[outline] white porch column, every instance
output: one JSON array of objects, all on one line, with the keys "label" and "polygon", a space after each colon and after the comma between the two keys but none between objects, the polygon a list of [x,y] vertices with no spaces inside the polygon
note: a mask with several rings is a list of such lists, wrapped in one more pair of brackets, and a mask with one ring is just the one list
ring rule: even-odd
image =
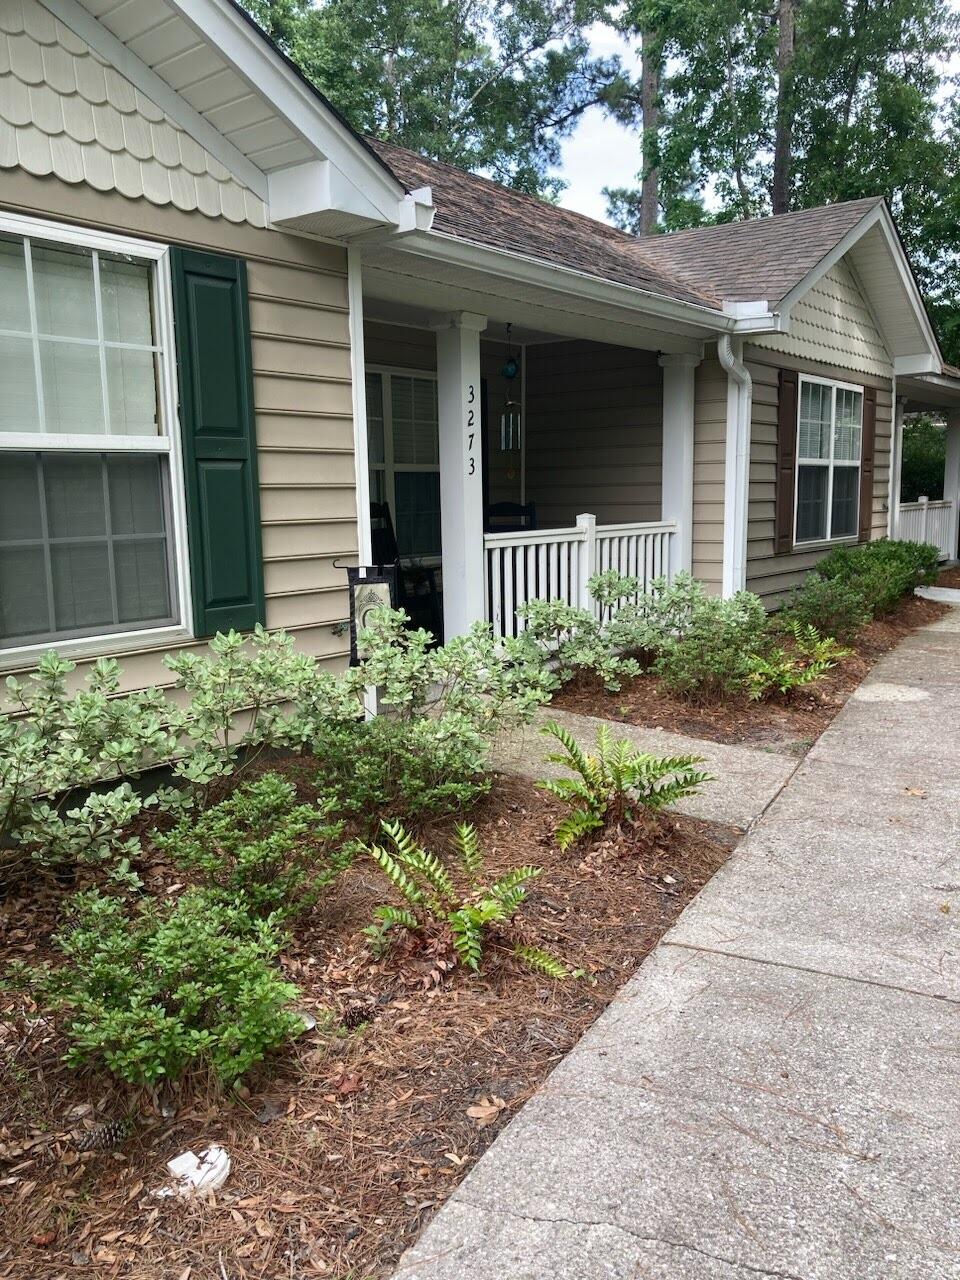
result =
[{"label": "white porch column", "polygon": [[484,619],[484,515],[483,510],[480,354],[480,334],[486,327],[486,317],[464,312],[451,317],[437,331],[437,346],[443,602],[445,639],[466,632],[473,622]]},{"label": "white porch column", "polygon": [[899,538],[901,473],[905,398],[895,395],[893,413],[890,478],[888,500],[888,536],[893,539]]},{"label": "white porch column", "polygon": [[946,445],[944,491],[944,498],[953,504],[950,510],[950,560],[957,558],[958,540],[960,536],[960,413],[949,413],[946,417]]},{"label": "white porch column", "polygon": [[675,522],[677,526],[670,566],[676,571],[692,572],[694,455],[695,370],[701,361],[701,356],[688,353],[662,354],[658,359],[662,371],[662,520]]}]

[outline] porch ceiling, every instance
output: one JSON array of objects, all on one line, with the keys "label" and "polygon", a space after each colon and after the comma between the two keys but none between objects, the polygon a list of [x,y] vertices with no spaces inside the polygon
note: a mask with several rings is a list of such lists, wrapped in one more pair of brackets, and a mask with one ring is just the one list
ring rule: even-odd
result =
[{"label": "porch ceiling", "polygon": [[[515,341],[534,341],[560,337],[578,338],[653,351],[700,353],[706,333],[681,322],[644,314],[638,306],[618,305],[499,275],[403,252],[385,243],[363,245],[363,286],[365,297],[372,300],[371,315],[379,305],[382,319],[391,308],[404,307],[409,322],[428,324],[451,312],[466,311],[485,315],[490,322],[488,336],[494,336],[501,325],[512,324]],[[521,337],[521,330],[537,336]]]}]

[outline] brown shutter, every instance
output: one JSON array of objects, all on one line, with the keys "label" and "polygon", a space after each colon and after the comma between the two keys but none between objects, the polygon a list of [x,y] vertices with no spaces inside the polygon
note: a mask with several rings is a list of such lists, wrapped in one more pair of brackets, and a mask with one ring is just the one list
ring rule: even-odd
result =
[{"label": "brown shutter", "polygon": [[775,554],[789,553],[793,547],[797,448],[798,402],[799,375],[796,371],[781,369],[779,373],[779,388],[777,442],[776,512],[775,517]]},{"label": "brown shutter", "polygon": [[874,491],[874,462],[876,423],[876,388],[864,387],[863,394],[862,442],[860,486],[859,523],[859,542],[865,542],[871,539]]}]

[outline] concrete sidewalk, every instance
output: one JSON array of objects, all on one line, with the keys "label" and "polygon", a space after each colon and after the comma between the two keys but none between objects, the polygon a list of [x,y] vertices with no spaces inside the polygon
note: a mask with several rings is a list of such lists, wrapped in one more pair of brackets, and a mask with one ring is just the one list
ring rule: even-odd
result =
[{"label": "concrete sidewalk", "polygon": [[740,1280],[951,1280],[960,1276],[960,855],[960,615],[960,610],[910,638],[882,661],[807,757],[789,784],[612,1005],[495,1143],[400,1264],[401,1280]]}]

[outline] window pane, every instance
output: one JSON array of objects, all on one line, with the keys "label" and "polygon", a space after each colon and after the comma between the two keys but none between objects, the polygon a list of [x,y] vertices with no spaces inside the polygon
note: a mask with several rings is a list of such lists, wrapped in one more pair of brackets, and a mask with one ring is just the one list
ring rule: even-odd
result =
[{"label": "window pane", "polygon": [[104,434],[104,424],[99,347],[47,341],[41,341],[40,347],[44,402],[45,428],[48,433]]},{"label": "window pane", "polygon": [[55,621],[58,631],[103,628],[114,621],[107,545],[105,541],[93,544],[54,544],[51,549]]},{"label": "window pane", "polygon": [[437,465],[439,459],[437,393],[435,380],[391,375],[391,404],[393,421],[394,461],[401,464]]},{"label": "window pane", "polygon": [[38,327],[39,333],[67,337],[97,338],[97,331],[92,256],[89,251],[48,246],[36,241],[30,241]]},{"label": "window pane", "polygon": [[825,466],[808,467],[800,466],[798,472],[797,513],[796,541],[803,541],[826,538],[827,533],[827,495],[829,468]]},{"label": "window pane", "polygon": [[29,540],[42,537],[42,528],[36,459],[32,454],[4,454],[0,469],[0,542]]},{"label": "window pane", "polygon": [[160,429],[157,408],[157,392],[154,353],[126,349],[106,348],[106,361],[109,397],[110,433],[124,435],[159,435]]},{"label": "window pane", "polygon": [[858,467],[842,467],[835,467],[833,480],[831,537],[835,538],[855,535],[858,530],[858,504],[860,471]]},{"label": "window pane", "polygon": [[118,260],[101,255],[99,261],[104,337],[107,341],[153,345],[150,290],[151,268],[147,263]]},{"label": "window pane", "polygon": [[24,245],[22,241],[0,236],[0,328],[31,331],[26,277]]},{"label": "window pane", "polygon": [[832,398],[832,387],[805,381],[801,385],[798,447],[800,459],[825,459],[829,457],[829,433]]},{"label": "window pane", "polygon": [[440,531],[440,478],[437,472],[398,472],[395,477],[397,541],[401,555],[435,555],[440,553],[441,542]]},{"label": "window pane", "polygon": [[165,540],[160,539],[114,543],[119,621],[123,623],[160,621],[170,616],[168,571]]},{"label": "window pane", "polygon": [[108,460],[108,476],[112,533],[123,535],[155,535],[164,533],[164,522],[161,483],[161,462],[160,458],[147,456],[126,458],[113,456]]},{"label": "window pane", "polygon": [[0,336],[0,431],[38,432],[40,427],[37,403],[33,344],[30,339]]},{"label": "window pane", "polygon": [[366,398],[368,437],[368,459],[370,463],[383,463],[385,459],[384,446],[383,397],[382,375],[369,373],[366,377]]},{"label": "window pane", "polygon": [[107,531],[103,483],[103,464],[100,456],[66,455],[47,454],[44,461],[45,490],[49,536],[54,539],[105,535]]},{"label": "window pane", "polygon": [[836,400],[836,419],[834,431],[834,458],[843,461],[859,461],[860,457],[862,411],[862,394],[857,391],[838,388]]},{"label": "window pane", "polygon": [[372,504],[382,504],[387,501],[386,492],[386,473],[382,470],[374,470],[370,472],[370,500]]},{"label": "window pane", "polygon": [[43,547],[4,547],[0,544],[0,641],[12,641],[27,636],[43,634],[49,630],[50,624],[47,609],[47,599]]}]

